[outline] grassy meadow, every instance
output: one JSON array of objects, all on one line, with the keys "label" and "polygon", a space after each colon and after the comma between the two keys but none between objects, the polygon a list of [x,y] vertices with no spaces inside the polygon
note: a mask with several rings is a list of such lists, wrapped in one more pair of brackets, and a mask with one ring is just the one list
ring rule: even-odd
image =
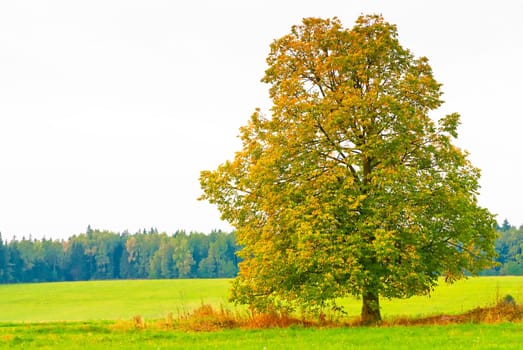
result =
[{"label": "grassy meadow", "polygon": [[0,322],[45,322],[70,321],[115,320],[128,319],[140,314],[145,319],[163,318],[168,313],[184,313],[193,309],[204,303],[215,305],[226,304],[230,280],[224,279],[196,279],[192,280],[123,280],[26,284],[0,285]]},{"label": "grassy meadow", "polygon": [[[416,349],[519,349],[523,340],[523,325],[506,323],[498,324],[470,324],[439,326],[383,327],[379,328],[305,328],[298,326],[260,330],[246,329],[236,329],[211,332],[198,332],[152,326],[156,320],[165,320],[167,315],[183,315],[203,304],[209,304],[234,310],[234,306],[226,302],[230,280],[210,280],[148,280],[0,285],[0,348],[25,349],[104,349],[267,349]],[[401,317],[418,317],[439,314],[458,314],[479,306],[495,305],[496,300],[508,294],[512,295],[518,303],[523,301],[523,277],[482,277],[460,281],[452,285],[441,284],[429,297],[417,297],[406,300],[382,300],[382,310],[384,318],[389,320]],[[351,316],[359,315],[360,301],[350,298],[341,301]],[[146,327],[132,327],[132,321],[139,314],[145,321]]]},{"label": "grassy meadow", "polygon": [[193,332],[148,330],[132,331],[112,330],[109,324],[98,322],[91,323],[14,325],[0,325],[0,348],[5,349],[162,349],[225,349],[230,350],[315,349],[328,350],[351,349],[365,350],[384,349],[463,349],[471,350],[482,349],[520,349],[523,338],[523,326],[516,324],[481,325],[466,324],[462,325],[409,327],[373,328],[283,328],[256,330],[228,330],[213,332]]},{"label": "grassy meadow", "polygon": [[[234,309],[234,305],[228,304],[228,291],[231,281],[227,279],[193,279],[189,280],[122,280],[29,284],[0,285],[0,322],[46,322],[69,321],[115,320],[130,319],[138,314],[145,319],[155,319],[162,318],[169,313],[176,315],[185,313],[203,304]],[[487,306],[495,303],[497,298],[510,294],[519,302],[523,302],[523,277],[481,277],[459,281],[451,285],[443,283],[429,296],[421,296],[403,300],[382,300],[382,314],[384,318],[407,316],[417,317],[438,314],[455,314],[464,312],[479,306]],[[349,317],[359,315],[361,306],[360,301],[354,298],[348,298],[340,301],[347,311]]]}]

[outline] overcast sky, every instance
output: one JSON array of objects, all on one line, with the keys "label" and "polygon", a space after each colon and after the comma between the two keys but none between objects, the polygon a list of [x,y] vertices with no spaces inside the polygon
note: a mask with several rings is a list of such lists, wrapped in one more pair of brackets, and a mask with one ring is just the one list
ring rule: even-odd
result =
[{"label": "overcast sky", "polygon": [[463,116],[458,144],[469,151],[473,164],[482,169],[480,204],[516,225],[523,224],[522,107],[523,22],[520,1],[389,1],[303,1],[187,1],[127,0],[53,1],[0,1],[0,231],[5,239],[22,236],[63,238],[84,232],[88,226],[117,231],[154,227],[170,233],[180,229],[208,232],[213,229],[231,229],[226,223],[220,221],[216,208],[197,199],[201,192],[198,180],[200,170],[213,169],[239,150],[238,130],[247,120],[256,107],[269,110],[268,87],[261,83],[270,42],[286,34],[305,17],[339,17],[346,27],[351,27],[359,14],[382,13],[386,20],[397,25],[401,43],[416,55],[428,57],[436,78],[443,86],[445,104],[434,117],[457,111]]}]

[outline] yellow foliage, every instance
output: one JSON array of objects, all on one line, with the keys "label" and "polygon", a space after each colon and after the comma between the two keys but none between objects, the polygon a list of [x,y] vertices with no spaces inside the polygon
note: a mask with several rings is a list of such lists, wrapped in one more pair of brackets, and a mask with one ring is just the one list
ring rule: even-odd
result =
[{"label": "yellow foliage", "polygon": [[267,60],[268,66],[263,81],[269,84],[273,106],[269,118],[257,109],[241,132],[242,148],[231,161],[226,162],[213,171],[202,171],[200,181],[205,194],[201,197],[217,205],[223,217],[235,227],[238,244],[243,246],[240,273],[234,284],[231,298],[259,309],[307,309],[320,313],[327,307],[336,308],[335,299],[349,294],[362,296],[370,316],[379,318],[379,296],[402,297],[425,293],[434,286],[439,275],[445,272],[458,278],[469,272],[476,272],[492,261],[495,235],[493,215],[477,205],[479,171],[469,161],[466,154],[452,144],[459,121],[459,115],[452,114],[441,119],[437,127],[428,113],[442,105],[440,85],[434,78],[426,57],[415,58],[411,52],[400,45],[396,27],[378,15],[360,16],[352,29],[344,29],[339,19],[306,18],[289,33],[273,42]]}]

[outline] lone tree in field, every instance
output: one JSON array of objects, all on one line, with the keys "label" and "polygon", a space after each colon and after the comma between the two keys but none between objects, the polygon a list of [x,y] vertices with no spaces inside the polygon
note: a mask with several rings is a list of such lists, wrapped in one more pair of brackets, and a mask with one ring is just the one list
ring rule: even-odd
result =
[{"label": "lone tree in field", "polygon": [[291,33],[273,42],[267,61],[269,66],[262,81],[269,84],[273,107],[269,118],[257,110],[241,132],[243,146],[232,161],[227,161],[213,171],[202,171],[200,180],[204,193],[202,197],[217,205],[223,217],[235,227],[238,244],[242,245],[240,272],[234,283],[232,299],[262,310],[281,307],[293,309],[297,307],[318,312],[327,307],[336,307],[335,299],[349,295],[359,296],[362,300],[361,320],[366,324],[381,320],[379,298],[402,298],[429,293],[442,275],[450,282],[490,265],[494,255],[495,225],[493,215],[477,204],[479,171],[467,160],[467,154],[453,145],[459,123],[459,114],[447,115],[435,123],[428,115],[442,104],[440,86],[435,80],[426,58],[416,58],[399,44],[396,27],[384,21],[381,16],[361,16],[351,30],[344,29],[338,19],[306,18],[302,24],[292,27]]}]

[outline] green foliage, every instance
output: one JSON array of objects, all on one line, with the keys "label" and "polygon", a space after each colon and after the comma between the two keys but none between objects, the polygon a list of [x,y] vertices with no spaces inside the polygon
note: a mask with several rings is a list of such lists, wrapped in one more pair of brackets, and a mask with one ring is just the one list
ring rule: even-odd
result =
[{"label": "green foliage", "polygon": [[71,237],[67,241],[35,240],[24,238],[20,241],[14,239],[8,243],[4,243],[0,236],[0,283],[38,282],[51,281],[70,281],[139,278],[165,278],[232,277],[236,275],[238,268],[237,248],[233,234],[213,230],[210,234],[177,232],[171,236],[153,229],[148,232],[139,232],[132,235],[128,233],[121,234],[89,228],[86,233]]},{"label": "green foliage", "polygon": [[442,104],[440,86],[435,80],[426,57],[416,58],[399,44],[396,27],[386,22],[379,16],[361,16],[351,30],[344,29],[338,19],[305,18],[301,25],[293,26],[291,33],[273,42],[267,61],[269,66],[262,81],[269,84],[273,105],[270,118],[257,110],[241,132],[242,148],[232,161],[227,161],[213,171],[202,171],[200,181],[204,193],[202,197],[217,205],[223,217],[235,227],[238,243],[242,245],[240,271],[234,285],[233,300],[259,309],[298,308],[318,312],[327,307],[335,307],[338,298],[350,295],[363,297],[362,319],[374,322],[380,319],[379,297],[403,298],[430,293],[443,273],[451,283],[469,273],[476,273],[491,264],[494,256],[495,222],[492,214],[477,204],[479,170],[470,163],[465,153],[453,145],[459,123],[459,114],[449,114],[435,123],[428,115]]},{"label": "green foliage", "polygon": [[500,227],[498,225],[498,236],[496,240],[495,247],[498,256],[496,257],[497,266],[482,272],[482,275],[523,275],[523,225],[518,228],[513,226],[505,219]]}]

